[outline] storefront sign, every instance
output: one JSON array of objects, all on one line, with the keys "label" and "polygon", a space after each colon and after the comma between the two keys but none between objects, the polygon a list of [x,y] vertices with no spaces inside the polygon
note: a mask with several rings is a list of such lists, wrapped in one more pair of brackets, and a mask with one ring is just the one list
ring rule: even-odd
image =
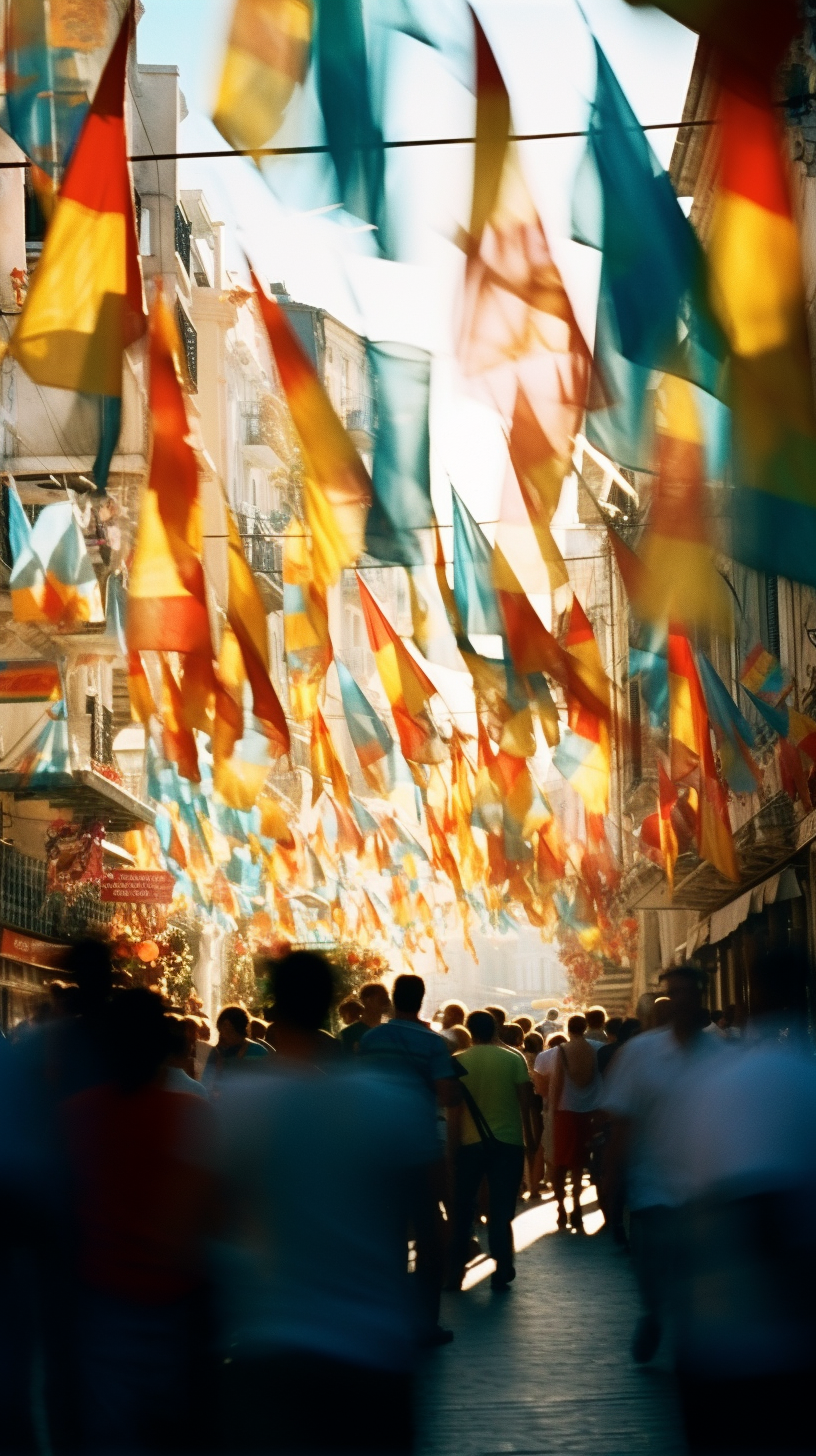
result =
[{"label": "storefront sign", "polygon": [[163,871],[143,871],[122,869],[103,876],[101,884],[101,901],[108,903],[168,904],[172,901],[176,881],[171,873]]},{"label": "storefront sign", "polygon": [[63,967],[69,947],[37,939],[4,927],[0,939],[0,956],[9,959],[47,969],[59,970]]}]

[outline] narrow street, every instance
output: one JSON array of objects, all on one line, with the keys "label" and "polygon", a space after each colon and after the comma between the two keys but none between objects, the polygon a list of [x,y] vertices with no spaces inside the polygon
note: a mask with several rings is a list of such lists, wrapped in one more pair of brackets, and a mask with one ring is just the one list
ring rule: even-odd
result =
[{"label": "narrow street", "polygon": [[[638,1306],[630,1260],[605,1236],[593,1237],[601,1218],[594,1210],[584,1218],[589,1237],[555,1233],[555,1206],[552,1200],[521,1213],[516,1219],[517,1279],[507,1295],[492,1294],[489,1278],[493,1265],[487,1260],[472,1269],[465,1293],[443,1296],[442,1322],[455,1329],[455,1344],[434,1353],[427,1361],[420,1391],[420,1452],[425,1456],[490,1456],[494,1453],[584,1453],[589,1456],[632,1456],[639,1453],[679,1456],[684,1447],[676,1415],[669,1364],[662,1352],[649,1369],[633,1366],[628,1346]],[[595,1210],[593,1191],[584,1190],[584,1208]]]}]

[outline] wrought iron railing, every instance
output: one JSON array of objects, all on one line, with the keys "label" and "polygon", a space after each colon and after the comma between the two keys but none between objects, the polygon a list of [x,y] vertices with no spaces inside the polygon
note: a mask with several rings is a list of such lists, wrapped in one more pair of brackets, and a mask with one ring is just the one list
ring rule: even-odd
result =
[{"label": "wrought iron railing", "polygon": [[191,253],[190,243],[192,227],[181,207],[177,204],[175,208],[174,219],[174,231],[175,251],[189,276],[190,271]]},{"label": "wrought iron railing", "polygon": [[184,350],[187,372],[190,385],[193,392],[197,392],[197,332],[181,303],[177,300],[176,311],[178,324]]},{"label": "wrought iron railing", "polygon": [[91,887],[74,894],[70,900],[60,895],[48,895],[47,890],[47,867],[45,862],[22,853],[12,846],[0,843],[0,923],[31,934],[58,938],[74,938],[100,928],[112,918],[114,906],[101,903],[97,890]]}]

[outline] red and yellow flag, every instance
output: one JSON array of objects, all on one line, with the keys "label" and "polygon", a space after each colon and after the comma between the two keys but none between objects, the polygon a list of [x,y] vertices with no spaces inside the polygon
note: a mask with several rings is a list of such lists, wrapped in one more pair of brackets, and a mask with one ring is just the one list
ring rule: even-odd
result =
[{"label": "red and yellow flag", "polygon": [[149,403],[153,432],[149,481],[143,496],[128,590],[127,639],[130,651],[146,650],[200,652],[212,659],[211,635],[202,561],[203,535],[198,466],[190,436],[184,393],[179,370],[180,342],[173,313],[159,288],[151,310],[149,350]]},{"label": "red and yellow flag", "polygon": [[682,633],[669,631],[668,640],[670,752],[671,756],[671,778],[674,783],[692,782],[699,797],[697,812],[697,840],[700,856],[710,862],[726,878],[738,882],[739,876],[728,809],[727,795],[718,773],[711,743],[711,732],[705,698],[690,643]]},{"label": "red and yellow flag", "polygon": [[185,726],[181,691],[167,659],[162,658],[162,699],[161,708],[162,742],[164,756],[168,761],[176,764],[180,776],[193,782],[200,782],[197,748],[193,732]]},{"label": "red and yellow flag", "polygon": [[657,428],[657,468],[645,538],[641,550],[644,571],[633,607],[641,619],[654,622],[674,621],[685,626],[703,625],[727,636],[732,626],[731,594],[716,567],[706,503],[705,452],[702,424],[691,383],[671,375],[664,375],[658,391]]},{"label": "red and yellow flag", "polygon": [[254,278],[257,300],[295,427],[301,443],[305,464],[304,500],[307,523],[311,532],[315,580],[321,590],[338,581],[341,570],[354,564],[364,549],[366,515],[371,499],[370,478],[351,439],[334,410],[323,385],[277,302],[267,296]]},{"label": "red and yellow flag", "polygon": [[144,333],[146,316],[125,125],[125,95],[128,54],[134,19],[131,0],[64,178],[39,259],[8,349],[35,383],[108,397],[122,397],[123,351]]},{"label": "red and yellow flag", "polygon": [[385,692],[390,705],[404,758],[413,763],[433,763],[441,761],[446,755],[445,747],[427,710],[427,705],[438,690],[408,651],[398,634],[388,621],[382,609],[358,573],[358,582],[363,613],[370,644]]},{"label": "red and yellow flag", "polygon": [[312,719],[312,733],[310,754],[312,781],[312,805],[316,804],[324,789],[324,779],[330,780],[336,801],[350,814],[351,810],[351,801],[349,784],[345,769],[340,759],[320,709],[315,707]]},{"label": "red and yellow flag", "polygon": [[674,877],[674,868],[679,854],[678,839],[672,820],[672,812],[679,796],[664,767],[662,761],[658,760],[659,798],[659,827],[660,845],[670,892],[673,893]]},{"label": "red and yellow flag", "polygon": [[252,692],[254,714],[258,718],[269,741],[269,751],[274,757],[289,752],[290,736],[284,712],[270,677],[269,631],[264,606],[253,573],[246,559],[236,521],[231,511],[227,508],[228,580],[227,619],[239,645],[247,678]]}]

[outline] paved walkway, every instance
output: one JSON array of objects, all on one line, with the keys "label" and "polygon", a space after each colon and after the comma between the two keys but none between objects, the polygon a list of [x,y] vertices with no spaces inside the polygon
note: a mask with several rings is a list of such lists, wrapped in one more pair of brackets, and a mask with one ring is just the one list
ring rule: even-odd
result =
[{"label": "paved walkway", "polygon": [[504,1296],[491,1293],[489,1275],[494,1265],[487,1259],[470,1270],[468,1291],[443,1297],[442,1322],[455,1329],[455,1343],[429,1355],[420,1384],[420,1456],[492,1456],[499,1453],[583,1456],[680,1456],[684,1449],[674,1405],[671,1376],[665,1356],[644,1370],[631,1364],[629,1343],[638,1308],[629,1257],[615,1249],[608,1236],[594,1237],[600,1219],[591,1189],[583,1197],[589,1236],[556,1233],[553,1202],[529,1208],[516,1219],[517,1280]]}]

